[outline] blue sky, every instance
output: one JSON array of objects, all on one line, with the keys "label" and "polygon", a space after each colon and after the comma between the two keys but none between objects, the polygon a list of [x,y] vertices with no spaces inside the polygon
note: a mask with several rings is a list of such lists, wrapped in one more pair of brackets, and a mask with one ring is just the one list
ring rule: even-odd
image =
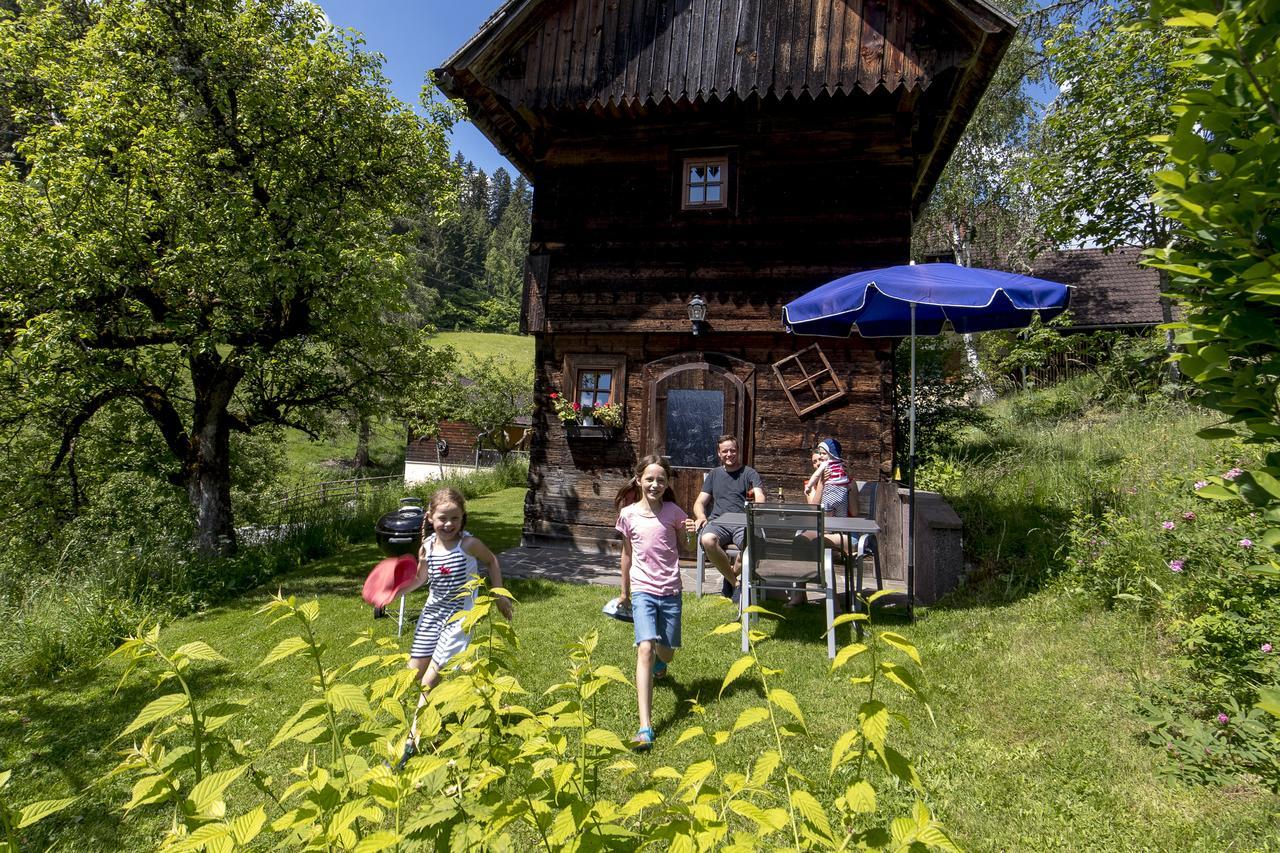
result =
[{"label": "blue sky", "polygon": [[[384,72],[391,82],[395,95],[407,103],[417,106],[421,87],[427,71],[438,66],[478,31],[479,27],[501,4],[501,0],[316,0],[334,25],[359,30],[363,35],[368,49],[386,56]],[[501,165],[514,175],[516,171],[469,122],[454,127],[453,146],[489,174]]]}]

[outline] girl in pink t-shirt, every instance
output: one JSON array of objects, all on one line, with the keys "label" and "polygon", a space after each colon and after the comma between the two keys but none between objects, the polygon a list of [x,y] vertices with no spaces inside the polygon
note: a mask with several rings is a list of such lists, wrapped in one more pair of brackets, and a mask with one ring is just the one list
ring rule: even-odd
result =
[{"label": "girl in pink t-shirt", "polygon": [[637,463],[635,476],[616,496],[615,505],[620,509],[616,527],[623,537],[619,610],[629,606],[633,616],[637,654],[636,678],[640,727],[632,742],[634,749],[643,750],[652,747],[654,733],[651,724],[652,680],[663,678],[680,642],[681,600],[681,580],[678,563],[680,539],[693,533],[694,523],[674,501],[674,494],[669,484],[672,478],[671,468],[659,455],[647,455]]}]

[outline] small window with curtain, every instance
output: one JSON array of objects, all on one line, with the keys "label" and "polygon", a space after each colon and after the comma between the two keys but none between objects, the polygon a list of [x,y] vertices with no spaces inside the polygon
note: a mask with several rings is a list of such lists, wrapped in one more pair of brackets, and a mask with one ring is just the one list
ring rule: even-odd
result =
[{"label": "small window with curtain", "polygon": [[728,158],[724,156],[707,158],[685,158],[683,168],[684,179],[683,183],[682,208],[688,210],[727,208],[727,198]]}]

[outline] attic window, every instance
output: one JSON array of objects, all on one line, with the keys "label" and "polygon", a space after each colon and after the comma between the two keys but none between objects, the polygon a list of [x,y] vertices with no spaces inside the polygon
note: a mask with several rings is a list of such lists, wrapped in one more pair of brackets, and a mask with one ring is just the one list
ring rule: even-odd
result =
[{"label": "attic window", "polygon": [[775,374],[797,415],[802,416],[844,395],[845,389],[839,378],[832,369],[827,358],[818,345],[815,344],[771,365]]},{"label": "attic window", "polygon": [[727,207],[727,189],[728,157],[703,158],[686,158],[683,163],[683,179],[682,209],[715,209]]}]

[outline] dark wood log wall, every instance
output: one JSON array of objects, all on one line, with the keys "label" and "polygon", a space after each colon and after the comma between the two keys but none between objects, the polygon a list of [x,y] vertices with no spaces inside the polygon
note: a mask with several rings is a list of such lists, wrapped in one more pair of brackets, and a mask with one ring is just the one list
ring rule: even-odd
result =
[{"label": "dark wood log wall", "polygon": [[[856,479],[888,480],[893,456],[892,342],[857,339],[821,344],[849,392],[839,400],[800,419],[779,387],[770,365],[810,343],[782,333],[781,305],[819,284],[850,271],[906,262],[913,212],[922,208],[1014,32],[1015,23],[983,0],[534,0],[506,5],[436,73],[444,92],[466,101],[475,122],[537,187],[521,326],[537,336],[535,437],[526,510],[525,540],[609,547],[613,537],[613,497],[645,448],[645,364],[681,354],[718,352],[737,360],[734,374],[749,374],[748,458],[773,488],[795,495],[809,468],[809,447],[824,434],[840,438]],[[548,393],[564,389],[566,355],[623,355],[626,363],[626,427],[616,440],[569,438],[549,408]],[[687,156],[727,156],[729,163],[726,210],[681,210],[683,160]],[[685,305],[696,292],[710,304],[709,328],[696,337],[689,333]]]},{"label": "dark wood log wall", "polygon": [[[683,352],[722,353],[757,364],[751,415],[747,422],[750,463],[761,473],[771,499],[780,485],[790,500],[802,497],[800,485],[810,470],[810,450],[819,438],[831,435],[841,440],[852,476],[865,480],[886,480],[890,477],[893,440],[891,342],[857,339],[824,349],[849,390],[844,399],[801,420],[795,414],[768,365],[795,351],[796,341],[783,333],[699,336],[671,334],[541,336],[537,342],[535,440],[531,456],[531,488],[526,501],[525,540],[531,544],[572,543],[587,549],[613,550],[616,492],[625,484],[637,459],[652,449],[642,445],[647,394],[642,375],[645,363]],[[610,440],[569,437],[550,407],[548,394],[563,387],[564,355],[594,352],[625,353],[627,359],[626,418],[622,432]]]},{"label": "dark wood log wall", "polygon": [[[775,332],[781,329],[781,305],[798,294],[846,272],[906,261],[909,248],[910,147],[891,116],[832,117],[830,129],[806,129],[807,117],[737,114],[729,120],[688,119],[678,124],[632,128],[610,139],[601,131],[562,139],[550,147],[535,193],[532,244],[539,280],[525,295],[538,303],[526,309],[527,331],[556,333],[669,331],[687,327],[685,304],[695,291],[709,300],[711,330]],[[723,210],[681,211],[683,157],[706,151],[725,152],[729,158],[729,207]]]},{"label": "dark wood log wall", "polygon": [[[632,127],[612,137],[603,128],[563,137],[549,146],[535,194],[533,240],[539,286],[527,290],[526,319],[542,318],[537,349],[537,410],[525,533],[529,543],[572,540],[580,547],[611,547],[615,514],[612,501],[638,457],[653,449],[643,446],[645,409],[644,365],[661,358],[687,352],[718,352],[755,364],[752,411],[746,421],[749,457],[773,493],[780,484],[794,498],[809,469],[809,451],[818,438],[834,434],[842,443],[856,479],[889,479],[893,447],[891,342],[823,339],[821,346],[849,390],[843,398],[801,419],[790,405],[769,366],[814,341],[784,334],[780,309],[788,300],[829,279],[854,270],[905,261],[908,255],[911,160],[908,142],[893,116],[857,114],[825,117],[823,130],[811,129],[812,116],[728,110],[727,114],[689,116],[680,122]],[[548,393],[566,388],[566,354],[622,353],[626,359],[626,427],[618,440],[569,439],[548,406]],[[730,207],[719,211],[682,212],[679,204],[684,153],[698,150],[725,151],[731,162]],[[690,332],[685,306],[694,292],[709,302],[708,327],[696,338]]]}]

